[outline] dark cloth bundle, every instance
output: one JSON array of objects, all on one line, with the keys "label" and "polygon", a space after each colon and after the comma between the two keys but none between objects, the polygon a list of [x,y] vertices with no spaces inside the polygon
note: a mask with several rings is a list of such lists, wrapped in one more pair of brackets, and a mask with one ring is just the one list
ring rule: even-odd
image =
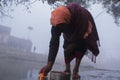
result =
[{"label": "dark cloth bundle", "polygon": [[94,20],[92,16],[89,12],[89,11],[82,7],[77,4],[73,3],[71,5],[70,3],[67,7],[73,16],[71,18],[71,24],[73,25],[70,25],[75,27],[74,32],[71,38],[69,39],[67,39],[67,37],[64,33],[64,35],[66,39],[66,40],[70,40],[70,42],[76,42],[81,40],[82,38],[83,40],[83,37],[88,28],[88,22],[90,21],[92,25],[92,31],[89,35],[85,40],[86,45],[87,49],[89,49],[96,57],[99,53],[99,49],[97,43],[97,41],[99,41],[98,33],[96,27]]}]

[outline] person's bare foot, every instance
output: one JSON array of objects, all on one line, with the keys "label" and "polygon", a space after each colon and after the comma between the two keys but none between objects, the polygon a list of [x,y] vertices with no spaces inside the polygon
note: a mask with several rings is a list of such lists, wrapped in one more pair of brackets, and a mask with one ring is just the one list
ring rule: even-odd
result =
[{"label": "person's bare foot", "polygon": [[72,75],[72,80],[80,80],[81,77],[79,76],[81,75],[75,74]]}]

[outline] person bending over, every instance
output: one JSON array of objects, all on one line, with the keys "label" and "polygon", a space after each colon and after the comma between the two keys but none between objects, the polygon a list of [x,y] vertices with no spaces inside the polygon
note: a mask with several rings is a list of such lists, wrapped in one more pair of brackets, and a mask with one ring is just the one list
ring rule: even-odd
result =
[{"label": "person bending over", "polygon": [[60,6],[56,8],[56,9],[52,11],[50,20],[51,22],[52,27],[51,28],[51,37],[49,49],[49,52],[47,65],[43,66],[39,73],[44,73],[44,75],[47,75],[51,70],[56,58],[56,56],[58,52],[59,46],[59,42],[61,34],[62,33],[63,33],[64,43],[63,47],[64,49],[64,56],[66,67],[64,71],[66,73],[67,73],[71,74],[70,63],[75,57],[76,61],[76,62],[73,69],[72,77],[78,79],[76,78],[80,78],[79,73],[78,75],[80,63],[87,50],[90,50],[93,54],[93,55],[97,56],[99,53],[99,49],[97,43],[97,42],[99,39],[98,34],[97,32],[95,23],[92,16],[88,10],[75,3],[71,3],[64,6]]}]

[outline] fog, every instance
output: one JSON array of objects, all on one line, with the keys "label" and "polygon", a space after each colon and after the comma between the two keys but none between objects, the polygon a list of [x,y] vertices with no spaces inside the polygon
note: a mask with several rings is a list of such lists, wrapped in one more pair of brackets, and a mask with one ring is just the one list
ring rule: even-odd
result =
[{"label": "fog", "polygon": [[[11,35],[13,35],[21,38],[28,39],[28,38],[33,42],[33,46],[36,46],[36,53],[41,54],[46,54],[47,56],[49,49],[49,43],[51,35],[50,30],[51,29],[50,20],[49,22],[51,11],[52,11],[51,6],[50,6],[46,3],[43,4],[43,3],[39,1],[40,2],[35,3],[30,7],[30,11],[26,11],[25,7],[20,5],[14,9],[15,10],[9,13],[11,15],[10,19],[9,17],[4,17],[6,18],[1,19],[0,24],[3,25],[13,28],[12,29]],[[95,4],[88,9],[92,14],[95,20],[97,27],[98,32],[99,34],[101,47],[100,45],[100,53],[97,59],[97,63],[95,64],[91,63],[86,57],[83,59],[83,63],[85,62],[98,67],[101,68],[106,68],[120,70],[120,53],[119,55],[120,51],[119,52],[120,48],[120,27],[117,26],[114,22],[114,21],[113,17],[104,10],[100,4]],[[63,58],[63,51],[62,47],[63,41],[62,36],[60,42],[61,42],[59,51],[59,55]],[[33,27],[33,30],[29,31],[28,28],[29,26]],[[98,14],[102,12],[102,14]]]}]

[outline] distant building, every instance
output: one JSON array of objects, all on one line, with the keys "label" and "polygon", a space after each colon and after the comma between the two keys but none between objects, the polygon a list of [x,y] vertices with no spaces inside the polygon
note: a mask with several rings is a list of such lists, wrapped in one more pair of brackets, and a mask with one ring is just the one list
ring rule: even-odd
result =
[{"label": "distant building", "polygon": [[10,35],[11,31],[11,28],[4,26],[0,25],[0,46],[3,46],[4,44],[4,46],[18,50],[29,52],[31,52],[32,46],[32,42],[29,40],[24,39],[20,38]]},{"label": "distant building", "polygon": [[7,43],[9,47],[14,48],[19,50],[28,51],[28,52],[31,51],[32,46],[32,42],[29,40],[27,40],[19,38],[12,36],[10,36],[8,40],[8,43]]}]

